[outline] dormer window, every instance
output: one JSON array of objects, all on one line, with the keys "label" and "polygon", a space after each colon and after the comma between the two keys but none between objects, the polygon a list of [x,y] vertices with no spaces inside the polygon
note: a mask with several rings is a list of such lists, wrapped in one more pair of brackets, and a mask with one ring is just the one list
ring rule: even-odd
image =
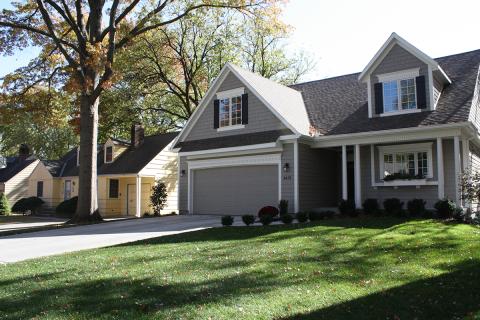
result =
[{"label": "dormer window", "polygon": [[417,108],[416,97],[416,89],[415,78],[410,78],[408,79],[396,80],[383,83],[383,96],[384,112],[393,112],[401,110],[415,109]]},{"label": "dormer window", "polygon": [[111,163],[113,160],[113,146],[107,146],[105,149],[105,163]]},{"label": "dormer window", "polygon": [[248,96],[244,92],[244,88],[240,88],[217,93],[217,98],[214,102],[214,128],[220,131],[245,128],[244,125],[248,123]]}]

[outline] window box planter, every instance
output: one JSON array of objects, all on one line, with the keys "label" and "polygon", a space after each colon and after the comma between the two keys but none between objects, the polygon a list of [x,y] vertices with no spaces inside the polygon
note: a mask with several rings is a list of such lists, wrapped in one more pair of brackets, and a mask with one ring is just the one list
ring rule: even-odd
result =
[{"label": "window box planter", "polygon": [[410,186],[427,185],[427,179],[423,178],[424,179],[399,179],[387,181],[383,181],[383,185],[386,186]]}]

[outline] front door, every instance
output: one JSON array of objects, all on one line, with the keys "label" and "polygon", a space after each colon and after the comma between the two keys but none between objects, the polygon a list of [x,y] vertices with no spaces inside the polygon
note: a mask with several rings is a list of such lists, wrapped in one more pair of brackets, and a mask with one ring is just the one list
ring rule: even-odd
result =
[{"label": "front door", "polygon": [[67,200],[71,198],[71,186],[72,188],[71,180],[65,180],[64,191],[64,200]]}]

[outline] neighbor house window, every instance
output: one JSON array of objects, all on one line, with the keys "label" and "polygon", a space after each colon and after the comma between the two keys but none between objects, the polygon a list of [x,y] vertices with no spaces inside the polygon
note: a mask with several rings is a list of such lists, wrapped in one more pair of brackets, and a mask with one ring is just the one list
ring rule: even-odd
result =
[{"label": "neighbor house window", "polygon": [[118,198],[119,194],[119,180],[117,179],[110,179],[109,182],[109,198]]},{"label": "neighbor house window", "polygon": [[219,127],[225,127],[242,124],[242,96],[235,96],[230,98],[224,98],[219,100]]},{"label": "neighbor house window", "polygon": [[415,78],[410,78],[408,79],[396,80],[385,82],[383,84],[383,90],[384,112],[391,112],[404,110],[413,109],[417,108],[416,97],[416,91]]},{"label": "neighbor house window", "polygon": [[105,150],[105,162],[108,163],[112,162],[113,158],[113,146],[107,146]]},{"label": "neighbor house window", "polygon": [[37,197],[39,197],[39,198],[43,197],[43,181],[37,181]]},{"label": "neighbor house window", "polygon": [[401,174],[419,178],[431,178],[433,173],[432,166],[432,143],[421,143],[419,144],[388,146],[383,146],[379,147],[379,156],[380,176],[382,179],[390,175],[397,174]]}]

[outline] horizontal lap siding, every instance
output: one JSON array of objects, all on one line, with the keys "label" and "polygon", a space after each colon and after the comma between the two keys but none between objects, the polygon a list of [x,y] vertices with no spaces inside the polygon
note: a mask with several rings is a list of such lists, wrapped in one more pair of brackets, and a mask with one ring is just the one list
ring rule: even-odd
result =
[{"label": "horizontal lap siding", "polygon": [[258,132],[273,130],[281,130],[286,128],[282,123],[253,93],[249,91],[243,83],[231,73],[229,73],[218,90],[218,92],[244,87],[248,96],[248,122],[243,129],[217,132],[217,131],[213,126],[213,100],[217,98],[215,97],[209,101],[205,109],[196,122],[185,140],[196,140],[219,137],[228,136]]},{"label": "horizontal lap siding", "polygon": [[30,176],[38,164],[38,160],[29,165],[5,183],[5,192],[6,196],[9,201],[10,205],[12,205],[17,201],[22,198],[28,197],[29,193],[29,180]]},{"label": "horizontal lap siding", "polygon": [[307,145],[299,144],[299,191],[300,209],[301,211],[324,207],[336,207],[338,200],[338,184],[339,180],[337,178],[339,162],[339,158],[336,152],[324,149],[312,149]]},{"label": "horizontal lap siding", "polygon": [[[370,146],[361,147],[361,174],[362,196],[362,202],[368,198],[372,198],[377,199],[380,205],[382,205],[383,201],[388,198],[398,198],[405,203],[405,208],[407,201],[416,198],[421,198],[427,201],[427,207],[431,208],[438,199],[438,190],[437,186],[422,186],[418,189],[414,186],[405,186],[396,188],[392,187],[372,187],[371,178]],[[375,172],[378,172],[378,162],[375,162]]]},{"label": "horizontal lap siding", "polygon": [[185,174],[178,177],[179,189],[178,195],[179,197],[179,209],[180,213],[186,213],[188,210],[188,169],[186,157],[179,157],[179,166],[180,166],[179,170],[185,170]]},{"label": "horizontal lap siding", "polygon": [[155,179],[165,184],[166,186],[168,195],[166,204],[163,210],[166,212],[178,211],[178,163],[177,154],[172,152],[168,151],[169,146],[168,146],[147,164],[145,168],[140,171],[140,175],[155,176]]},{"label": "horizontal lap siding", "polygon": [[[281,158],[282,174],[282,196],[281,198],[288,201],[289,205],[289,212],[294,212],[294,143],[288,143],[283,145],[283,150]],[[289,171],[285,172],[283,169],[286,163],[289,163]]]},{"label": "horizontal lap siding", "polygon": [[398,45],[394,45],[394,46],[377,67],[373,71],[371,75],[371,95],[373,100],[374,94],[374,84],[378,82],[377,75],[411,69],[416,68],[420,68],[419,74],[425,76],[426,86],[427,105],[429,105],[430,89],[428,84],[429,82],[429,76],[428,69],[427,65]]},{"label": "horizontal lap siding", "polygon": [[[478,150],[472,146],[471,145],[469,154],[470,156],[469,163],[470,165],[472,174],[475,174],[480,173],[480,150]],[[472,204],[473,210],[477,210],[478,206],[478,202],[473,202]]]}]

